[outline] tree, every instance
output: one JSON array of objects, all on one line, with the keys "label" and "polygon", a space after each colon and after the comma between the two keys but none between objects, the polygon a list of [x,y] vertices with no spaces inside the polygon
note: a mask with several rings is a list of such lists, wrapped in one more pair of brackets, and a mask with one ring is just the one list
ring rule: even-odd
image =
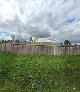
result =
[{"label": "tree", "polygon": [[64,43],[64,45],[71,45],[71,42],[69,40],[65,40]]},{"label": "tree", "polygon": [[29,39],[29,42],[33,42],[33,40],[31,36]]},{"label": "tree", "polygon": [[17,39],[16,41],[15,39],[15,43],[19,43],[21,42]]},{"label": "tree", "polygon": [[61,45],[63,45],[62,41],[60,44]]},{"label": "tree", "polygon": [[8,40],[8,43],[10,43],[10,40]]}]

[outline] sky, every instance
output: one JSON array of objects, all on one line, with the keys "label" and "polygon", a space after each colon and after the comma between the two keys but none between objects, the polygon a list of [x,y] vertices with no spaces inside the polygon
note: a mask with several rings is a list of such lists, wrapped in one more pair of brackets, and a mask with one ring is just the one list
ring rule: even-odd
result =
[{"label": "sky", "polygon": [[47,40],[54,40],[59,42],[63,42],[65,40],[70,40],[72,42],[77,43],[75,42],[80,42],[80,0],[0,0],[0,39],[11,39],[11,35],[14,34],[16,37],[16,39],[24,39],[28,40],[29,37],[37,37],[42,40],[42,39]]}]

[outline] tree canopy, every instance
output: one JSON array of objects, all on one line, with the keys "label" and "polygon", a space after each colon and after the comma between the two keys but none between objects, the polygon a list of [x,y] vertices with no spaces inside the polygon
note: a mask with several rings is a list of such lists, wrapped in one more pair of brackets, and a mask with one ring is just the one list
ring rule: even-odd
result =
[{"label": "tree canopy", "polygon": [[64,45],[71,45],[71,42],[69,40],[65,40],[64,43]]}]

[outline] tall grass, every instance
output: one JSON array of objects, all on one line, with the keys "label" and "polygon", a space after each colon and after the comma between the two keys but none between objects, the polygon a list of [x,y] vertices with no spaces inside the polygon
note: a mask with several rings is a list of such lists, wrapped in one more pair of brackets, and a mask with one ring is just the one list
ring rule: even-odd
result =
[{"label": "tall grass", "polygon": [[0,92],[80,92],[80,56],[55,56],[37,55],[20,55],[5,53],[0,53]]}]

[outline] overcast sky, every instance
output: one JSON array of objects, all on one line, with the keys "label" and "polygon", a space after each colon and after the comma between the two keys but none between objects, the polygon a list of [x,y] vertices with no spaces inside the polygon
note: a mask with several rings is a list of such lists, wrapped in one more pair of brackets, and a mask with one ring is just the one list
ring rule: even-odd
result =
[{"label": "overcast sky", "polygon": [[37,37],[45,39],[50,39],[60,41],[60,42],[65,40],[67,39],[71,41],[72,42],[79,42],[80,40],[80,0],[0,0],[0,39],[3,38],[5,38],[10,39],[10,35],[13,34],[15,34],[17,39],[27,39],[31,36],[33,37]]}]

